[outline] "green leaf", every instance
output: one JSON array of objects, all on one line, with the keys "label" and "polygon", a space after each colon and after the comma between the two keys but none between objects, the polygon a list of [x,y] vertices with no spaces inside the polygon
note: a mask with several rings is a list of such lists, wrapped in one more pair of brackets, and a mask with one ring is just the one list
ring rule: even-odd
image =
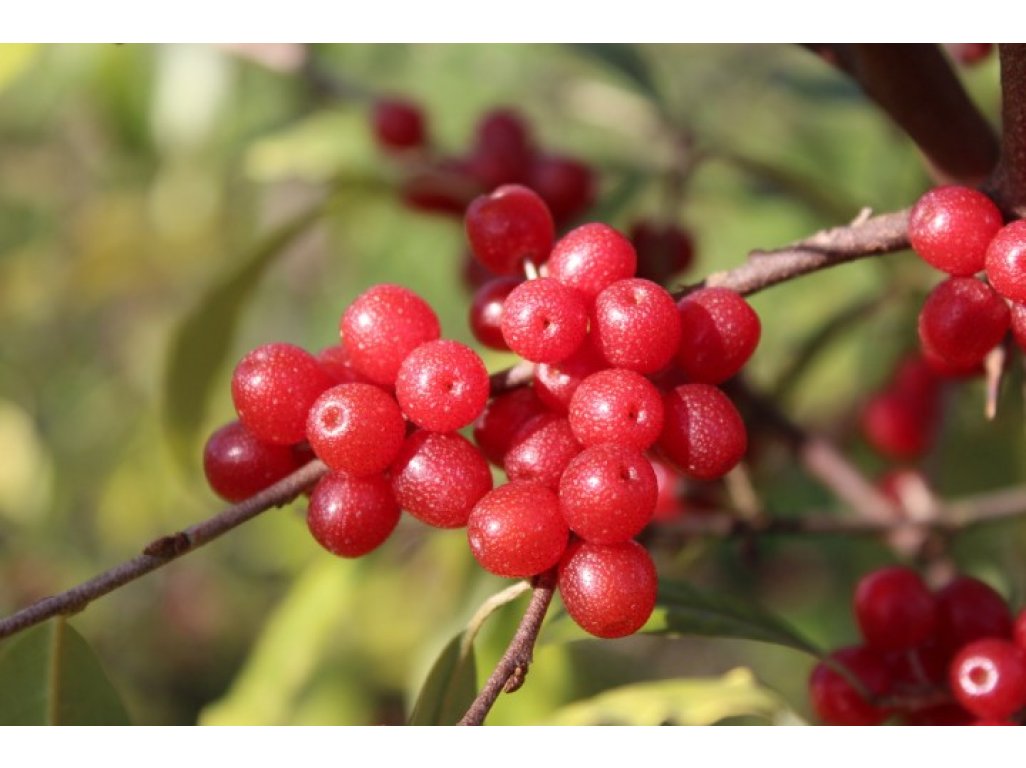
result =
[{"label": "green leaf", "polygon": [[662,100],[650,67],[636,45],[628,44],[609,44],[579,43],[569,44],[570,48],[602,63],[623,75],[642,91],[658,102]]},{"label": "green leaf", "polygon": [[588,221],[609,221],[618,217],[622,210],[628,206],[645,188],[651,177],[648,173],[638,170],[629,170],[623,174],[616,186],[588,212]]},{"label": "green leaf", "polygon": [[0,646],[0,725],[129,725],[130,721],[118,694],[107,677],[99,661],[84,639],[62,619],[56,619],[29,630]]},{"label": "green leaf", "polygon": [[230,349],[242,309],[275,257],[324,213],[326,205],[322,204],[306,211],[273,230],[244,257],[235,269],[209,290],[181,323],[171,342],[165,377],[164,408],[165,429],[175,455],[184,467],[194,463],[196,435],[202,423],[216,375]]},{"label": "green leaf", "polygon": [[597,696],[562,708],[544,722],[548,725],[629,725],[648,726],[664,724],[691,725],[710,725],[725,719],[748,716],[775,723],[797,724],[801,722],[776,694],[759,685],[749,669],[736,668],[717,678],[670,679],[629,685],[607,691]]},{"label": "green leaf", "polygon": [[690,634],[747,639],[785,646],[819,657],[823,657],[823,652],[784,621],[756,605],[731,597],[703,592],[686,583],[661,581],[656,609],[643,631],[654,634]]},{"label": "green leaf", "polygon": [[455,725],[475,699],[477,692],[476,660],[472,640],[467,642],[467,631],[462,631],[450,640],[434,663],[422,688],[419,693],[409,721],[409,725]]}]

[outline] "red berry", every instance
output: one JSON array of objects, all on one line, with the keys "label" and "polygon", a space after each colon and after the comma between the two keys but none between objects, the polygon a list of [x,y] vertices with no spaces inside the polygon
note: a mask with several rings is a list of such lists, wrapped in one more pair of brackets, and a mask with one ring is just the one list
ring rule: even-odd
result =
[{"label": "red berry", "polygon": [[475,442],[489,461],[501,466],[506,453],[522,427],[533,417],[547,411],[531,388],[523,388],[497,396],[491,400],[474,424],[473,437]]},{"label": "red berry", "polygon": [[329,551],[339,556],[352,558],[361,556],[380,546],[389,536],[399,521],[400,509],[392,493],[388,480],[381,474],[357,478],[338,472],[331,472],[319,481],[311,494],[307,519],[309,529],[316,540]]},{"label": "red berry", "polygon": [[567,419],[554,414],[545,413],[532,418],[517,433],[504,457],[503,466],[509,480],[532,481],[554,489],[558,488],[560,478],[570,461],[581,452],[582,446],[575,438]]},{"label": "red berry", "polygon": [[664,285],[672,276],[689,269],[694,259],[694,246],[691,236],[677,225],[671,224],[661,225],[652,221],[642,220],[633,224],[630,230],[630,238],[636,250],[638,262],[637,276]]},{"label": "red berry", "polygon": [[476,339],[485,346],[492,349],[505,351],[509,349],[502,335],[501,326],[504,303],[510,292],[522,282],[521,278],[505,277],[493,279],[483,284],[475,293],[469,312],[469,326]]},{"label": "red berry", "polygon": [[399,99],[381,99],[374,104],[372,118],[375,137],[380,145],[387,149],[405,149],[422,146],[426,137],[424,116],[419,106],[411,102]]},{"label": "red berry", "polygon": [[990,586],[970,576],[959,576],[936,594],[938,619],[937,636],[943,646],[953,652],[978,639],[989,638],[1011,639],[1013,626],[1011,613],[1004,599]]},{"label": "red berry", "polygon": [[398,405],[390,395],[374,385],[358,383],[340,385],[326,391],[317,400],[309,412],[306,435],[316,455],[332,469],[356,476],[367,476],[383,472],[396,457],[405,437],[405,423]]},{"label": "red berry", "polygon": [[1022,650],[1008,640],[989,638],[974,641],[961,649],[950,666],[950,685],[955,696],[963,706],[978,717],[1000,719],[1009,717],[1026,705],[1026,656]]},{"label": "red berry", "polygon": [[925,642],[933,633],[937,622],[935,601],[933,596],[916,572],[904,567],[893,566],[879,569],[865,576],[859,581],[854,596],[854,611],[860,630],[867,645],[882,650],[904,650],[913,648]]},{"label": "red berry", "polygon": [[532,385],[539,399],[549,408],[557,412],[566,413],[573,395],[582,381],[589,376],[605,367],[605,362],[596,350],[589,336],[573,354],[558,363],[543,363],[536,366]]},{"label": "red berry", "polygon": [[684,512],[684,505],[677,493],[679,474],[663,461],[653,458],[649,458],[657,483],[657,499],[653,517],[654,521],[666,521],[674,519]]},{"label": "red berry", "polygon": [[318,396],[332,385],[332,380],[311,354],[300,348],[289,344],[277,343],[261,346],[248,353],[235,368],[231,383],[232,398],[240,420],[254,436],[263,441],[283,445],[296,443],[304,439],[307,413]]},{"label": "red berry", "polygon": [[986,275],[993,289],[1006,298],[1014,302],[1026,303],[1026,220],[1019,219],[1004,226],[991,241],[988,247],[986,257]]},{"label": "red berry", "polygon": [[277,445],[258,440],[237,420],[218,428],[208,439],[205,446],[203,459],[205,475],[210,486],[221,498],[231,502],[241,501],[268,487],[292,473],[301,466],[291,446]]},{"label": "red berry", "polygon": [[[821,661],[814,669],[809,680],[810,697],[813,708],[820,720],[829,725],[848,725],[855,726],[878,725],[888,716],[887,711],[874,706],[839,673]],[[886,664],[876,653],[862,646],[852,646],[835,651],[829,656],[848,670],[872,695],[881,695],[886,692],[890,684],[890,676]]]},{"label": "red berry", "polygon": [[641,373],[653,373],[665,367],[673,357],[680,343],[681,329],[674,300],[664,288],[646,280],[634,278],[617,281],[606,288],[595,298],[592,329],[600,353],[612,366],[634,370]]},{"label": "red berry", "polygon": [[1013,635],[1015,643],[1026,653],[1026,609],[1022,609],[1017,616],[1014,623]]},{"label": "red berry", "polygon": [[481,414],[488,400],[490,387],[488,373],[479,356],[467,346],[453,340],[436,340],[421,345],[408,355],[400,367],[396,381],[396,396],[403,412],[420,427],[437,432],[449,432],[470,424]]},{"label": "red berry", "polygon": [[960,186],[944,186],[929,191],[920,198],[912,210],[908,225],[908,236],[913,249],[928,263],[946,273],[958,276],[970,276],[983,270],[988,245],[1003,224],[1001,212],[986,195],[974,189]]},{"label": "red berry", "polygon": [[1013,337],[1020,350],[1026,351],[1026,305],[1015,303],[1010,304],[1010,323]]},{"label": "red berry", "polygon": [[664,455],[691,477],[702,480],[716,480],[728,472],[741,460],[747,449],[747,435],[743,421],[733,404],[718,388],[706,384],[696,383],[678,386],[664,396],[664,426],[658,443]]},{"label": "red berry", "polygon": [[552,247],[554,236],[554,225],[551,214],[544,202],[536,193],[526,187],[510,184],[495,189],[491,194],[479,196],[467,208],[465,219],[466,234],[473,253],[483,264],[498,274],[516,275],[522,272],[525,260],[540,265],[546,260]]},{"label": "red berry", "polygon": [[587,541],[600,544],[614,544],[626,541],[637,535],[652,518],[657,498],[657,481],[652,466],[640,451],[623,445],[605,444],[588,448],[575,457],[566,468],[559,482],[559,496],[562,513],[572,531]]},{"label": "red berry", "polygon": [[385,386],[393,387],[401,362],[420,344],[440,338],[440,326],[436,315],[427,302],[410,290],[398,285],[380,284],[364,292],[346,309],[340,324],[341,335],[350,355],[353,367],[373,382]]},{"label": "red berry", "polygon": [[712,287],[699,290],[684,297],[677,305],[681,327],[681,341],[676,357],[677,364],[691,380],[712,384],[718,384],[734,376],[746,363],[758,345],[761,332],[759,317],[741,295],[728,289]]},{"label": "red berry", "polygon": [[919,336],[924,348],[956,367],[966,367],[979,363],[993,347],[1002,340],[1009,327],[1010,315],[1006,302],[986,284],[974,278],[954,277],[942,282],[929,295],[919,316]]},{"label": "red berry", "polygon": [[567,358],[580,347],[588,333],[588,316],[585,302],[578,293],[551,278],[542,278],[528,281],[515,288],[505,300],[502,322],[502,334],[509,348],[527,360],[540,363],[556,363]]},{"label": "red berry", "polygon": [[340,384],[358,382],[369,383],[368,379],[357,371],[352,365],[350,355],[344,344],[340,343],[323,349],[317,356],[317,361],[332,380],[335,385]]},{"label": "red berry", "polygon": [[570,287],[580,291],[590,305],[602,290],[617,281],[634,277],[637,261],[634,247],[627,238],[613,228],[601,223],[590,223],[575,228],[561,238],[554,246],[548,262],[549,276]]},{"label": "red berry", "polygon": [[519,114],[510,109],[496,109],[484,115],[477,126],[475,143],[470,158],[470,165],[475,175],[487,189],[504,184],[523,181],[533,153],[527,124]]},{"label": "red berry", "polygon": [[912,726],[959,726],[974,725],[973,716],[964,709],[956,704],[940,704],[912,711],[905,715],[903,719],[905,725]]},{"label": "red berry", "polygon": [[391,468],[392,489],[400,506],[411,514],[429,525],[441,528],[453,528],[465,526],[471,510],[484,494],[492,489],[492,476],[487,462],[479,450],[459,434],[418,431],[408,437]]},{"label": "red berry", "polygon": [[549,155],[535,158],[529,169],[527,184],[543,198],[551,211],[555,222],[568,222],[588,209],[594,200],[595,192],[595,179],[590,167],[573,158]]},{"label": "red berry", "polygon": [[485,569],[500,576],[520,578],[536,575],[556,565],[567,545],[569,531],[559,511],[558,498],[554,491],[540,484],[527,482],[512,482],[489,491],[475,506],[468,521],[468,538],[472,554]]},{"label": "red berry", "polygon": [[989,43],[971,43],[965,44],[949,43],[944,46],[955,60],[964,65],[974,65],[984,60],[991,52],[993,48],[993,44]]},{"label": "red berry", "polygon": [[662,399],[656,387],[644,377],[633,371],[621,369],[606,369],[590,375],[579,384],[570,401],[568,416],[572,428],[579,441],[588,446],[611,442],[619,443],[643,450],[649,447],[658,439],[663,427],[664,419]]},{"label": "red berry", "polygon": [[919,458],[931,447],[936,429],[936,420],[933,412],[924,410],[920,401],[898,392],[885,391],[874,395],[866,404],[862,413],[862,429],[867,441],[880,453],[891,458],[902,460]]},{"label": "red berry", "polygon": [[591,634],[603,638],[618,638],[632,634],[642,627],[651,615],[655,604],[658,584],[656,571],[651,558],[645,548],[633,541],[612,545],[605,545],[574,541],[567,549],[559,565],[558,587],[567,611],[577,624]]}]

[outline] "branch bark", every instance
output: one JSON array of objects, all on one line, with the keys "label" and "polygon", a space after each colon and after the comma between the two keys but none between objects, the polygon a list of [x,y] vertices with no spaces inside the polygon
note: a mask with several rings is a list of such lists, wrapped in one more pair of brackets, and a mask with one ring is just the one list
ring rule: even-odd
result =
[{"label": "branch bark", "polygon": [[1007,215],[1021,217],[1026,215],[1026,44],[1000,44],[999,51],[1001,70],[1002,102],[1002,133],[1000,162],[987,186],[987,190],[1004,210]]}]

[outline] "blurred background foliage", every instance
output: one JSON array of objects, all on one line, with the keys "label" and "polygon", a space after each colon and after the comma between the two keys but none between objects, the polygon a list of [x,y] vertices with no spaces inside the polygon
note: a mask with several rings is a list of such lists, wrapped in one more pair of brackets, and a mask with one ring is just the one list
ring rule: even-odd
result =
[{"label": "blurred background foliage", "polygon": [[[398,201],[396,164],[376,150],[368,124],[368,94],[399,94],[422,103],[439,146],[465,150],[481,113],[504,104],[525,115],[543,146],[587,159],[602,180],[594,215],[625,229],[638,217],[663,218],[690,229],[697,243],[697,264],[683,280],[738,264],[753,247],[773,247],[854,217],[863,205],[881,211],[907,206],[930,184],[914,147],[844,78],[799,47],[660,46],[579,48],[556,46],[48,46],[0,45],[0,328],[0,607],[5,613],[131,556],[148,540],[210,515],[221,506],[203,480],[200,457],[206,434],[232,417],[228,382],[234,362],[256,344],[284,340],[316,350],[335,342],[340,312],[366,286],[387,280],[411,286],[436,306],[446,335],[468,342],[466,290],[459,277],[464,241],[459,221],[413,212]],[[135,723],[402,723],[434,658],[487,596],[505,585],[473,564],[461,531],[431,532],[408,518],[383,549],[355,563],[332,558],[308,536],[299,504],[261,517],[201,551],[100,601],[71,621],[96,651]],[[555,626],[544,636],[525,688],[497,703],[492,723],[637,721],[639,710],[655,722],[796,721],[808,712],[803,688],[811,660],[792,650],[738,639],[644,637],[598,642]],[[797,419],[832,434],[874,476],[884,469],[852,427],[858,405],[915,342],[915,313],[936,276],[909,255],[846,266],[774,288],[753,299],[765,329],[749,377],[771,390],[821,326],[847,307],[873,303],[795,374],[780,404]],[[893,556],[876,542],[808,539],[762,541],[754,552],[733,542],[653,543],[662,574],[743,596],[786,618],[815,641],[833,648],[856,639],[847,601],[855,578]],[[1022,480],[1022,409],[1016,381],[1007,388],[997,423],[984,423],[980,382],[952,387],[942,441],[922,465],[941,493],[968,493]],[[1023,525],[1008,524],[963,537],[954,548],[959,563],[1018,602],[1023,582]],[[837,506],[778,446],[756,442],[755,485],[770,513],[790,516]],[[512,633],[526,597],[488,622],[477,642],[477,665],[487,675]],[[701,156],[681,196],[666,193],[675,158],[666,131],[690,132]],[[975,100],[992,120],[998,111],[997,64],[993,59],[962,74]],[[314,87],[316,77],[343,85],[335,99]],[[494,352],[485,359],[494,371],[510,361]]]}]

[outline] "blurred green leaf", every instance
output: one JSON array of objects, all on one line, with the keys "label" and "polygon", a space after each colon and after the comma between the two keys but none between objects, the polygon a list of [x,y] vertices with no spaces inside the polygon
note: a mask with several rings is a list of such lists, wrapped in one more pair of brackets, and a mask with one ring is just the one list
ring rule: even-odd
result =
[{"label": "blurred green leaf", "polygon": [[4,89],[7,85],[13,82],[26,70],[40,52],[40,46],[36,44],[23,43],[15,44],[8,43],[0,46],[0,90]]},{"label": "blurred green leaf", "polygon": [[608,691],[590,699],[572,704],[557,711],[544,723],[554,725],[629,725],[648,726],[666,724],[691,725],[711,725],[727,718],[754,716],[770,722],[796,724],[801,722],[776,694],[759,685],[749,669],[736,668],[717,678],[672,679],[628,685]]},{"label": "blurred green leaf", "polygon": [[643,631],[653,634],[690,634],[755,640],[790,647],[818,657],[823,655],[821,650],[781,619],[767,612],[760,607],[732,597],[704,592],[682,582],[660,581],[656,610]]},{"label": "blurred green leaf", "polygon": [[175,456],[183,466],[191,466],[194,460],[196,435],[202,423],[216,375],[230,349],[241,312],[262,277],[277,256],[324,213],[328,204],[322,203],[294,217],[271,232],[244,257],[235,269],[206,293],[178,327],[171,342],[165,377],[164,408],[165,429]]},{"label": "blurred green leaf", "polygon": [[622,74],[643,92],[657,102],[661,102],[661,96],[651,69],[635,44],[611,44],[577,43],[569,44],[570,48],[591,58]]},{"label": "blurred green leaf", "polygon": [[649,173],[639,170],[624,172],[615,187],[596,204],[588,213],[589,221],[608,221],[615,220],[626,207],[644,190],[651,178]]},{"label": "blurred green leaf", "polygon": [[447,644],[433,665],[418,696],[409,721],[409,725],[454,725],[459,721],[477,695],[476,659],[472,642],[466,642],[467,631],[459,633]]},{"label": "blurred green leaf", "polygon": [[129,725],[130,721],[118,694],[109,681],[99,661],[84,639],[62,619],[55,619],[27,631],[0,647],[0,725]]}]

